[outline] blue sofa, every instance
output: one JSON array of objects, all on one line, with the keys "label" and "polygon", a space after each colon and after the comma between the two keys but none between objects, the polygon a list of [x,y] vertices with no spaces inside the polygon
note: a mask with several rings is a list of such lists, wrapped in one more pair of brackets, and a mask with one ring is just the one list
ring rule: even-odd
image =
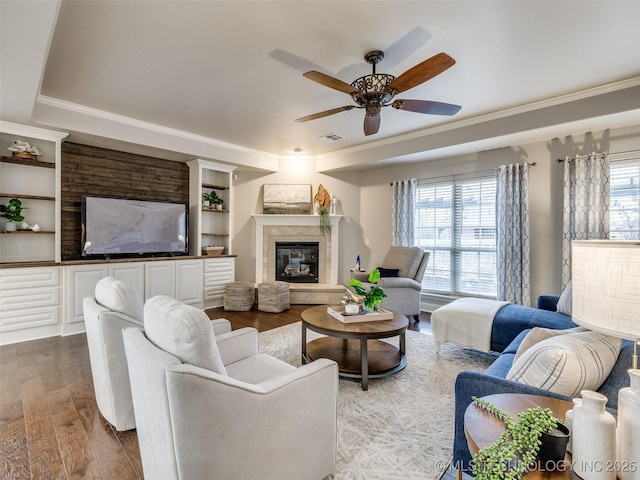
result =
[{"label": "blue sofa", "polygon": [[[559,297],[545,296],[538,299],[539,312],[530,312],[533,308],[511,305],[504,306],[496,317],[502,312],[503,316],[502,324],[507,325],[506,332],[496,332],[496,351],[503,352],[485,372],[463,371],[458,374],[455,384],[455,427],[453,453],[453,466],[464,471],[469,471],[469,464],[471,457],[464,432],[464,414],[466,409],[472,402],[471,396],[481,397],[492,394],[505,393],[531,394],[571,400],[567,397],[534,387],[512,381],[505,378],[512,364],[519,345],[532,327],[538,326],[546,328],[564,329],[576,327],[568,316],[552,312]],[[632,364],[633,342],[624,340],[617,362],[608,378],[598,390],[608,398],[607,409],[616,416],[618,390],[631,384],[627,371]],[[507,322],[506,312],[501,311],[511,306],[508,311],[512,316],[518,316],[514,326]],[[512,336],[512,340],[504,349],[498,347]],[[524,325],[526,326],[514,335],[515,329]],[[547,314],[559,315],[566,318],[551,317]],[[539,320],[547,323],[537,324]],[[558,323],[553,323],[554,318]]]},{"label": "blue sofa", "polygon": [[503,352],[523,330],[539,327],[555,329],[565,329],[572,328],[577,326],[570,317],[555,311],[559,296],[544,295],[538,297],[538,308],[534,308],[515,304],[508,304],[501,308],[494,317],[491,336],[491,350],[497,352]]}]

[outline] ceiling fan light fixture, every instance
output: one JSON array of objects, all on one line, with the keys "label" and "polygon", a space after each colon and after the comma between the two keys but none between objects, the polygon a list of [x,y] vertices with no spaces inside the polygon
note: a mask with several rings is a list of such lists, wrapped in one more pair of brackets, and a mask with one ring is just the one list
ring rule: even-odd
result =
[{"label": "ceiling fan light fixture", "polygon": [[[338,79],[317,71],[304,72],[303,76],[324,86],[349,94],[356,105],[339,107],[296,119],[297,123],[321,118],[355,108],[365,109],[364,132],[366,136],[378,133],[380,125],[380,112],[382,107],[391,106],[395,109],[425,114],[444,115],[454,115],[460,110],[461,106],[445,103],[432,101],[399,99],[392,102],[393,98],[398,94],[421,84],[443,72],[455,64],[455,60],[445,53],[440,53],[414,66],[397,77],[387,74],[376,74],[376,66],[384,57],[384,53],[379,50],[372,50],[365,54],[365,61],[372,65],[372,74],[363,76],[348,84]],[[335,140],[340,138],[331,138],[332,133],[319,138]]]}]

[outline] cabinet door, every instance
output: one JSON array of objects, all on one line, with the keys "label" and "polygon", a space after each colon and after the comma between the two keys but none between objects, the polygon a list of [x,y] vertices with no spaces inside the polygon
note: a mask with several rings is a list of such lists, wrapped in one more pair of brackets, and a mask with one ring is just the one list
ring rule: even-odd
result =
[{"label": "cabinet door", "polygon": [[224,258],[208,259],[205,260],[204,282],[204,308],[216,307],[220,307],[224,305],[224,291],[225,285],[234,281],[235,277],[235,258],[231,257],[222,257]]},{"label": "cabinet door", "polygon": [[141,300],[144,298],[145,290],[145,283],[144,278],[145,274],[144,265],[140,263],[124,263],[120,264],[109,264],[109,275],[130,284],[136,291]]},{"label": "cabinet door", "polygon": [[156,262],[149,262],[145,263],[145,274],[146,278],[145,285],[145,300],[157,295],[166,295],[175,298],[176,289],[175,266],[175,261],[158,261]]},{"label": "cabinet door", "polygon": [[25,341],[59,334],[59,316],[60,308],[59,291],[59,267],[13,268],[0,270],[0,345]]},{"label": "cabinet door", "polygon": [[105,263],[100,265],[88,265],[63,267],[64,286],[63,323],[63,334],[70,334],[84,331],[83,301],[84,297],[93,297],[95,293],[95,287],[99,280],[100,280],[108,275],[108,267]]},{"label": "cabinet door", "polygon": [[176,262],[176,298],[181,301],[198,307],[202,307],[203,293],[203,260],[186,260]]}]

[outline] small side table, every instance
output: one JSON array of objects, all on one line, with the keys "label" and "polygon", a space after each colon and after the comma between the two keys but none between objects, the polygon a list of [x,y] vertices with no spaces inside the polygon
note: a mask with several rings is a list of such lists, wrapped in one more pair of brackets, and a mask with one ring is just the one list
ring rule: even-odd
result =
[{"label": "small side table", "polygon": [[[486,412],[472,403],[467,407],[464,417],[464,430],[470,452],[474,455],[477,451],[490,445],[498,439],[504,430],[504,423],[491,414]],[[494,394],[482,398],[512,415],[515,421],[519,413],[533,407],[550,408],[555,418],[564,419],[566,411],[573,407],[572,403],[564,400],[543,396],[519,394]],[[573,479],[579,478],[571,473],[571,456],[568,452],[565,457],[564,467],[555,471],[529,471],[523,478],[527,480],[550,480]]]}]

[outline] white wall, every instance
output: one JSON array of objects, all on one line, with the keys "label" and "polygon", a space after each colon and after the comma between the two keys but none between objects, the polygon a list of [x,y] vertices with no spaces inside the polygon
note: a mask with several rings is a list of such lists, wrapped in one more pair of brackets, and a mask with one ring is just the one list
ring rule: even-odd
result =
[{"label": "white wall", "polygon": [[608,150],[612,153],[640,149],[640,126],[573,135],[525,145],[509,147],[461,156],[437,159],[356,173],[318,174],[313,160],[299,157],[282,160],[279,173],[266,173],[238,170],[238,179],[234,181],[236,207],[234,253],[238,254],[237,265],[237,278],[241,280],[255,279],[255,263],[254,252],[255,230],[251,214],[262,212],[262,185],[266,183],[312,183],[314,195],[320,182],[339,199],[338,213],[346,215],[341,224],[340,259],[341,265],[339,281],[345,284],[349,277],[349,268],[354,266],[356,254],[361,256],[363,268],[372,268],[379,264],[391,244],[391,181],[409,177],[426,178],[493,169],[502,164],[525,160],[538,164],[530,169],[531,291],[532,304],[540,294],[561,294],[562,202],[563,165],[555,159],[593,151]]}]

